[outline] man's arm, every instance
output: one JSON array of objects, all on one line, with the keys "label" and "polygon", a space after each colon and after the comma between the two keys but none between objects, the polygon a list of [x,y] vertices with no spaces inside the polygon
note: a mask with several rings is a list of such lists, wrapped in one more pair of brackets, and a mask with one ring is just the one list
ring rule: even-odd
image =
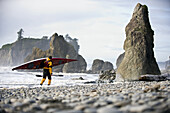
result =
[{"label": "man's arm", "polygon": [[49,62],[49,70],[51,76],[52,74],[52,62]]}]

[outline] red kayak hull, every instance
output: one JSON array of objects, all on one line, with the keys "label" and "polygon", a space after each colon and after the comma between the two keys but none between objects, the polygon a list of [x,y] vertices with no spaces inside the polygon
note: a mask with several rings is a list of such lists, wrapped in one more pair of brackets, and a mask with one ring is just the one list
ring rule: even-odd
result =
[{"label": "red kayak hull", "polygon": [[[25,63],[13,68],[12,70],[25,69],[42,69],[41,65],[40,67],[41,62],[43,62],[47,59],[46,58],[42,58],[40,59],[33,60],[29,62],[27,62]],[[55,66],[67,63],[74,61],[78,61],[76,59],[72,59],[58,58],[52,58],[53,67],[54,66]]]}]

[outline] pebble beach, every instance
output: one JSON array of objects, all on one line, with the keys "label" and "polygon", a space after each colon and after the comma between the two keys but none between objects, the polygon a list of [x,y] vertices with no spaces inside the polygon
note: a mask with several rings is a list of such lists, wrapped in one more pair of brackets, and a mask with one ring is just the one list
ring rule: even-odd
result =
[{"label": "pebble beach", "polygon": [[170,113],[170,81],[154,81],[150,82],[146,81],[134,81],[132,82],[116,82],[110,84],[106,83],[87,85],[62,86],[50,87],[45,86],[32,88],[0,88],[0,113]]}]

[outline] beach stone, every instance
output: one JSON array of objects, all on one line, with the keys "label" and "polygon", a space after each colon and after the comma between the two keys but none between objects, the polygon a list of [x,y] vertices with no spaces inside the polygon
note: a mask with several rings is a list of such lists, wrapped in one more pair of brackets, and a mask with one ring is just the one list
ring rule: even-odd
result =
[{"label": "beach stone", "polygon": [[128,111],[133,112],[138,112],[151,111],[153,110],[150,106],[146,105],[133,105],[135,106],[130,106],[128,107]]},{"label": "beach stone", "polygon": [[17,99],[13,98],[9,100],[11,101],[10,102],[14,103],[15,101],[16,103]]},{"label": "beach stone", "polygon": [[40,108],[44,110],[48,108],[50,105],[51,104],[42,104],[41,103]]},{"label": "beach stone", "polygon": [[3,103],[2,108],[10,108],[12,106],[8,104],[4,104]]},{"label": "beach stone", "polygon": [[158,106],[162,104],[160,101],[152,101],[147,104],[152,107]]},{"label": "beach stone", "polygon": [[98,101],[94,103],[93,106],[96,107],[100,107],[108,105],[107,104],[107,102],[105,101]]},{"label": "beach stone", "polygon": [[116,71],[114,70],[108,70],[106,71],[105,71],[99,75],[99,80],[100,82],[104,80],[106,81],[106,80],[110,82],[114,80],[116,77]]},{"label": "beach stone", "polygon": [[124,57],[117,70],[117,74],[125,80],[139,80],[141,75],[150,74],[156,75],[160,75],[161,73],[157,64],[154,54],[153,47],[154,49],[153,38],[154,32],[151,27],[148,16],[148,9],[146,5],[142,5],[139,3],[138,3],[135,8],[131,19],[127,26],[126,27],[125,32],[126,30],[126,39],[124,43],[124,47],[125,53]]},{"label": "beach stone", "polygon": [[116,107],[120,107],[125,106],[131,103],[131,100],[123,100],[125,101],[121,101],[114,103],[115,108]]},{"label": "beach stone", "polygon": [[97,108],[97,113],[122,113],[122,111],[119,111],[119,110],[115,108],[103,107],[98,109]]},{"label": "beach stone", "polygon": [[73,109],[78,110],[83,110],[89,107],[89,105],[85,104],[80,105],[75,106],[75,108]]},{"label": "beach stone", "polygon": [[96,99],[92,99],[94,98],[86,100],[82,103],[88,104],[92,104],[96,102]]},{"label": "beach stone", "polygon": [[124,97],[122,96],[110,96],[112,97],[108,97],[107,100],[113,102],[113,103],[122,101],[123,99],[124,101]]},{"label": "beach stone", "polygon": [[17,102],[13,103],[13,105],[14,108],[21,107],[24,105],[20,102]]},{"label": "beach stone", "polygon": [[78,77],[80,78],[72,78],[72,80],[84,80],[84,78],[82,77]]},{"label": "beach stone", "polygon": [[4,99],[4,103],[7,104],[11,104],[11,103],[10,99],[6,99],[5,101]]},{"label": "beach stone", "polygon": [[62,103],[67,103],[71,102],[71,100],[62,100]]},{"label": "beach stone", "polygon": [[69,101],[72,103],[79,102],[81,100],[78,98],[73,98]]},{"label": "beach stone", "polygon": [[84,111],[84,113],[97,113],[97,109],[95,108],[86,108]]},{"label": "beach stone", "polygon": [[42,110],[40,106],[33,106],[32,109],[35,110]]},{"label": "beach stone", "polygon": [[53,113],[83,113],[83,111],[79,110],[64,110],[55,112]]},{"label": "beach stone", "polygon": [[47,113],[53,113],[59,111],[58,109],[54,108],[49,108],[47,111]]},{"label": "beach stone", "polygon": [[6,111],[5,110],[0,108],[0,113],[6,113]]},{"label": "beach stone", "polygon": [[92,97],[94,97],[98,95],[98,93],[96,92],[91,92],[90,95]]},{"label": "beach stone", "polygon": [[35,100],[31,99],[25,99],[24,98],[23,103],[31,104],[37,102]]}]

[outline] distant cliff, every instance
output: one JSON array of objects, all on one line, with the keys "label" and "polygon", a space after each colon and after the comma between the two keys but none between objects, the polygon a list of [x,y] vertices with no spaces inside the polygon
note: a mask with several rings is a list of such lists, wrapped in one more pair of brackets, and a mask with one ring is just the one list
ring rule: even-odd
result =
[{"label": "distant cliff", "polygon": [[49,46],[50,40],[46,39],[41,39],[27,38],[23,38],[21,39],[14,42],[14,43],[3,45],[1,49],[0,47],[0,66],[11,66],[18,65],[24,62],[24,60],[28,55],[32,53],[33,46],[34,47],[35,47],[39,48],[43,50],[45,50],[49,49]]}]

